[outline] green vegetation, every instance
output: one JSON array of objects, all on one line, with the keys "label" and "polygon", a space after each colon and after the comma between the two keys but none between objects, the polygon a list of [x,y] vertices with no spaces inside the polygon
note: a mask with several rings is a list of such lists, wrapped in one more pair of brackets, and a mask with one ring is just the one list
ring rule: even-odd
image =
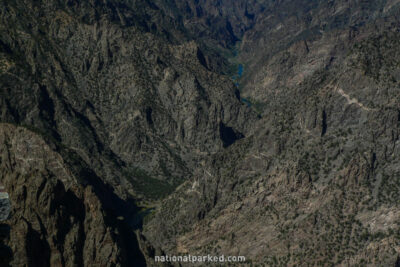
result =
[{"label": "green vegetation", "polygon": [[148,198],[152,200],[156,200],[161,199],[172,193],[175,189],[181,182],[175,179],[170,182],[160,180],[152,177],[145,171],[139,168],[134,168],[125,173],[135,190],[139,193],[143,194],[145,198]]}]

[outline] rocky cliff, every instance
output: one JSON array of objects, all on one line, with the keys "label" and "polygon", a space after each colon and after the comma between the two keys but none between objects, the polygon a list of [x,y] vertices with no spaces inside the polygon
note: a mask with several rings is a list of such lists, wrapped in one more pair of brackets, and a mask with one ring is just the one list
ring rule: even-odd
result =
[{"label": "rocky cliff", "polygon": [[163,203],[144,231],[150,242],[160,247],[167,254],[187,254],[246,255],[255,265],[276,266],[288,265],[337,266],[394,266],[400,253],[398,197],[399,183],[399,76],[399,22],[397,16],[400,5],[394,1],[382,1],[374,3],[359,1],[281,1],[267,7],[258,15],[252,28],[245,32],[240,43],[239,58],[246,68],[240,82],[241,93],[251,104],[253,109],[262,116],[261,120],[253,124],[254,132],[228,149],[212,156],[207,164]]},{"label": "rocky cliff", "polygon": [[133,232],[127,223],[118,220],[114,205],[118,205],[118,197],[106,191],[104,184],[95,175],[88,170],[71,167],[61,154],[54,151],[54,147],[48,144],[38,135],[22,127],[18,127],[8,124],[0,124],[0,144],[1,180],[10,196],[12,208],[10,219],[2,222],[2,227],[6,233],[3,237],[3,246],[8,247],[8,262],[13,266],[114,266],[140,263],[140,254]]},{"label": "rocky cliff", "polygon": [[[256,120],[255,114],[240,102],[237,90],[230,79],[211,70],[216,67],[210,58],[190,36],[190,32],[152,3],[144,1],[125,3],[117,1],[89,3],[76,1],[13,1],[1,3],[0,54],[1,121],[4,134],[1,182],[9,193],[13,209],[11,219],[5,223],[10,231],[5,239],[13,254],[12,265],[80,265],[91,266],[95,264],[128,266],[141,259],[133,232],[138,226],[136,203],[148,205],[172,192],[177,186],[189,178],[194,170],[211,154],[231,145],[251,131],[251,122]],[[26,145],[24,154],[7,147],[9,141],[18,131],[20,138],[13,141],[18,146]],[[15,156],[29,165],[13,166]],[[36,252],[43,249],[46,253],[45,257],[37,257]],[[61,165],[53,170],[48,166]],[[64,169],[65,173],[59,173],[58,168]],[[93,215],[88,210],[93,205]],[[28,245],[17,247],[21,242]]]},{"label": "rocky cliff", "polygon": [[[248,264],[271,266],[392,266],[398,262],[400,251],[399,212],[400,169],[399,36],[399,1],[259,1],[246,0],[194,1],[179,0],[169,1],[30,1],[18,0],[0,2],[0,182],[11,196],[11,217],[0,225],[0,250],[2,263],[14,266],[153,266],[153,256],[166,254],[245,255]],[[233,82],[231,76],[239,62],[244,68],[243,75]]]}]

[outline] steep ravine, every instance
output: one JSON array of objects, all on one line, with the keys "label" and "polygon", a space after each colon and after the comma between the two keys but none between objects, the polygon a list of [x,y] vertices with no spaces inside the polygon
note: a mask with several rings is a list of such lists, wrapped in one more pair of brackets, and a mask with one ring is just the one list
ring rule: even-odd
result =
[{"label": "steep ravine", "polygon": [[[129,266],[143,263],[134,231],[141,227],[140,212],[136,205],[153,205],[190,177],[210,155],[232,145],[249,134],[255,115],[242,104],[235,94],[235,88],[230,79],[212,70],[214,66],[207,51],[203,52],[200,45],[188,38],[190,34],[148,1],[135,1],[125,5],[115,1],[90,3],[75,1],[22,1],[0,2],[1,17],[0,32],[0,118],[3,134],[0,184],[4,184],[12,202],[11,218],[5,222],[8,233],[2,239],[6,254],[12,251],[11,265],[54,266],[83,266]],[[43,257],[38,256],[38,250],[43,251]],[[10,138],[14,143],[7,147]]]},{"label": "steep ravine", "polygon": [[[400,145],[399,6],[398,1],[223,0],[119,1],[38,1],[16,0],[0,2],[0,185],[4,185],[11,202],[11,216],[0,224],[0,265],[23,266],[159,266],[154,260],[154,255],[245,255],[248,265],[267,266],[392,266],[400,262],[400,213],[398,208],[400,185]],[[231,51],[240,39],[235,72],[240,76],[240,95],[229,72]]]},{"label": "steep ravine", "polygon": [[240,56],[247,68],[241,81],[242,95],[257,101],[252,104],[262,115],[261,119],[252,124],[253,132],[231,146],[211,156],[198,172],[160,205],[151,221],[144,225],[144,234],[149,242],[168,255],[183,254],[246,255],[250,263],[261,266],[396,266],[400,253],[399,197],[400,183],[400,154],[398,110],[400,106],[399,51],[399,3],[391,1],[369,2],[361,1],[349,2],[281,1],[258,17],[255,25],[244,34]]}]

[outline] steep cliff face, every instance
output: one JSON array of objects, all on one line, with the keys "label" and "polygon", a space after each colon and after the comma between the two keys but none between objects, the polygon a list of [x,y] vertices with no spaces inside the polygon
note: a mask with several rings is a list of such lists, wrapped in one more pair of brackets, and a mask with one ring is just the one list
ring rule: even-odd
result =
[{"label": "steep cliff face", "polygon": [[225,144],[219,133],[221,123],[245,136],[254,117],[240,102],[235,94],[235,88],[230,80],[210,71],[204,55],[196,43],[187,41],[186,32],[172,25],[168,33],[160,29],[153,30],[147,17],[165,27],[171,19],[163,16],[161,10],[147,3],[136,10],[140,2],[125,5],[112,2],[92,6],[85,3],[71,2],[65,3],[29,2],[17,1],[2,4],[2,91],[2,120],[35,127],[75,151],[102,177],[116,188],[121,196],[128,192],[144,198],[149,197],[152,185],[164,188],[167,194],[189,174],[197,161],[201,161],[203,155],[218,151]]},{"label": "steep cliff face", "polygon": [[[38,135],[24,128],[13,126],[9,124],[0,124],[0,142],[1,182],[9,193],[12,206],[11,219],[2,222],[2,228],[8,232],[3,238],[3,244],[12,251],[8,256],[11,266],[91,266],[95,265],[104,266],[118,266],[136,263],[140,265],[140,254],[138,246],[135,247],[135,235],[123,221],[119,221],[110,204],[112,192],[107,192],[100,186],[101,182],[95,183],[96,177],[90,176],[88,170],[84,176],[77,176],[74,169]],[[78,181],[83,180],[87,181],[85,187]],[[119,204],[114,200],[114,205]]]}]

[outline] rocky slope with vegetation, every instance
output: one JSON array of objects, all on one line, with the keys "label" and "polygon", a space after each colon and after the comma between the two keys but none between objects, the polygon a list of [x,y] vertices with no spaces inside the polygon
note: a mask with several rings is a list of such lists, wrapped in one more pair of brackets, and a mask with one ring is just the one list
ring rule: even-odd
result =
[{"label": "rocky slope with vegetation", "polygon": [[[8,148],[8,136],[0,143],[5,150],[1,162],[5,164],[17,157],[47,162],[38,164],[32,161],[27,169],[23,166],[2,166],[1,183],[5,185],[12,201],[12,217],[5,224],[6,232],[4,242],[12,251],[11,265],[33,264],[33,266],[66,265],[74,264],[90,266],[94,264],[128,266],[133,263],[132,258],[140,254],[133,231],[139,226],[137,205],[152,205],[175,189],[178,185],[192,176],[192,172],[211,154],[231,145],[248,134],[252,121],[256,120],[255,114],[240,103],[237,90],[229,78],[213,71],[215,65],[193,40],[183,26],[175,25],[176,21],[152,3],[141,1],[126,3],[115,1],[100,3],[73,1],[11,1],[1,3],[0,49],[1,117],[1,129],[10,132],[4,135],[13,136],[15,130],[8,130],[11,124],[26,130],[15,143],[21,142],[27,146],[23,154]],[[42,259],[32,250],[35,243],[42,244],[46,254]],[[114,232],[120,232],[129,228],[127,240],[119,241]],[[48,165],[61,165],[67,173],[55,173]],[[108,244],[104,249],[90,247],[102,240]],[[43,143],[32,148],[31,134]],[[92,204],[97,214],[92,215],[85,211]],[[46,163],[54,157],[59,157],[59,162]],[[26,246],[16,248],[16,244],[26,242]],[[46,153],[39,150],[47,144]],[[134,252],[124,256],[130,248]],[[40,206],[47,203],[49,210]],[[68,191],[71,186],[77,189]]]},{"label": "rocky slope with vegetation", "polygon": [[[301,265],[324,266],[393,266],[400,261],[399,193],[400,187],[400,59],[399,2],[393,0],[371,1],[269,1],[265,0],[173,1],[31,1],[17,0],[0,3],[0,183],[5,185],[12,204],[11,217],[0,225],[0,251],[4,264],[38,266],[154,266],[153,256],[166,254],[245,255],[248,264],[271,266]],[[245,68],[237,88],[231,79],[233,64],[240,62]]]},{"label": "rocky slope with vegetation", "polygon": [[397,16],[400,4],[393,1],[382,1],[373,4],[365,1],[320,1],[282,1],[266,9],[256,19],[252,28],[244,33],[241,41],[239,58],[245,66],[244,77],[240,80],[241,94],[252,103],[252,108],[263,117],[254,124],[254,133],[211,158],[208,164],[187,183],[167,199],[144,230],[151,244],[158,244],[167,255],[179,253],[229,255],[246,255],[254,265],[279,266],[309,265],[318,266],[393,266],[398,260],[400,249],[398,197],[400,176],[399,167],[400,88],[399,69],[399,22]]}]

